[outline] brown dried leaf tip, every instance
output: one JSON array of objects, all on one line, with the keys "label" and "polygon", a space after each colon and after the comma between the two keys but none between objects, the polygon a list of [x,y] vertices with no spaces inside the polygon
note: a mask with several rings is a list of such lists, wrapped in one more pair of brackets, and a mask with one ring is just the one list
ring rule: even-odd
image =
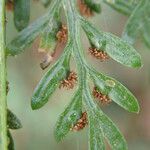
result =
[{"label": "brown dried leaf tip", "polygon": [[90,49],[89,47],[89,50],[90,54],[96,58],[102,60],[100,61],[104,61],[108,59],[109,59],[109,57],[107,53],[101,50],[99,50],[96,48],[91,47]]},{"label": "brown dried leaf tip", "polygon": [[81,15],[86,17],[90,17],[94,15],[93,11],[90,9],[84,1],[85,0],[78,0],[78,4],[79,10]]},{"label": "brown dried leaf tip", "polygon": [[83,129],[84,127],[85,129],[85,127],[88,123],[87,117],[87,113],[85,112],[83,112],[81,116],[81,117],[77,122],[71,129],[73,131],[79,131]]},{"label": "brown dried leaf tip", "polygon": [[98,99],[101,103],[102,104],[108,104],[112,102],[112,101],[108,96],[103,94],[98,90],[96,89],[98,88],[94,87],[93,92],[93,94],[94,98]]},{"label": "brown dried leaf tip", "polygon": [[68,89],[73,89],[77,81],[77,74],[75,72],[71,71],[68,76],[67,78],[60,82],[62,83],[60,84],[59,88],[63,88],[61,87],[65,88],[64,87]]},{"label": "brown dried leaf tip", "polygon": [[56,36],[58,40],[58,42],[62,43],[66,43],[67,40],[68,30],[66,25],[62,25],[61,29],[57,32]]},{"label": "brown dried leaf tip", "polygon": [[6,8],[8,11],[12,11],[14,8],[14,4],[13,0],[7,0],[6,4]]},{"label": "brown dried leaf tip", "polygon": [[49,54],[45,55],[45,56],[41,63],[40,62],[40,67],[44,70],[45,69],[50,65],[53,60],[53,58],[52,54],[47,53]]}]

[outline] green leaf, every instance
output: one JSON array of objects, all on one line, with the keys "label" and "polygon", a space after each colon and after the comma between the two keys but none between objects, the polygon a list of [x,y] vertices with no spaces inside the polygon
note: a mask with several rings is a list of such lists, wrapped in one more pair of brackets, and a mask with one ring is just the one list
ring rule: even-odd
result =
[{"label": "green leaf", "polygon": [[14,0],[14,21],[16,28],[20,31],[26,27],[27,27],[29,22],[30,16],[30,0]]},{"label": "green leaf", "polygon": [[23,50],[29,46],[36,38],[44,29],[47,25],[48,21],[48,16],[46,15],[44,16],[43,16],[36,21],[25,29],[20,32],[17,37],[10,42],[7,46],[7,52],[8,54],[13,56],[16,55],[20,54]]},{"label": "green leaf", "polygon": [[14,142],[11,134],[9,130],[8,131],[8,150],[15,150],[14,146]]},{"label": "green leaf", "polygon": [[96,119],[98,123],[96,124],[99,124],[100,128],[102,131],[104,137],[106,138],[112,149],[113,150],[127,150],[127,147],[126,142],[123,136],[119,130],[109,118],[101,111],[93,100],[88,86],[87,84],[86,86],[84,86],[83,94],[84,102],[86,109],[88,113],[88,115],[91,114],[94,116],[92,117]]},{"label": "green leaf", "polygon": [[49,97],[50,97],[59,85],[61,80],[65,79],[69,70],[70,52],[68,52],[70,49],[70,45],[66,47],[65,52],[58,61],[54,64],[42,78],[38,85],[37,86],[34,92],[32,97],[31,102],[32,109],[37,109],[41,108],[44,104],[48,102]]},{"label": "green leaf", "polygon": [[93,11],[97,13],[100,13],[101,11],[101,5],[98,3],[93,2],[93,0],[84,0],[85,4]]},{"label": "green leaf", "polygon": [[48,102],[49,97],[50,97],[59,85],[61,80],[63,80],[66,76],[67,72],[66,68],[62,65],[62,61],[61,63],[59,62],[60,63],[56,63],[44,76],[39,83],[34,92],[32,97],[31,102],[32,109],[37,109],[41,108],[44,104]]},{"label": "green leaf", "polygon": [[99,90],[103,93],[107,95],[111,99],[120,106],[127,110],[127,111],[132,112],[138,113],[139,111],[139,105],[137,100],[133,94],[124,86],[119,82],[112,78],[104,75],[100,73],[99,73],[93,69],[90,69],[90,74],[94,82],[94,83]]},{"label": "green leaf", "polygon": [[60,5],[62,0],[53,0],[51,3],[49,10],[49,12],[43,16],[36,20],[36,21],[26,28],[19,33],[18,36],[9,43],[8,42],[7,49],[7,54],[13,56],[19,54],[33,42],[36,38],[38,36],[43,32],[46,27],[48,30],[48,27],[52,29],[51,27],[53,27],[53,21],[55,14],[59,11]]},{"label": "green leaf", "polygon": [[89,116],[88,118],[89,122],[88,120],[89,126],[89,144],[90,150],[105,150],[105,147],[103,134],[101,130],[99,122],[97,118],[93,117],[93,114],[90,114],[89,112],[88,116]]},{"label": "green leaf", "polygon": [[63,139],[67,134],[70,130],[71,128],[77,121],[80,117],[82,113],[82,97],[81,90],[79,89],[74,96],[71,102],[65,110],[60,116],[57,122],[54,133],[57,141],[59,141]]},{"label": "green leaf", "polygon": [[145,24],[143,26],[142,31],[143,35],[143,39],[144,41],[148,48],[149,47],[150,49],[150,23],[149,18],[148,20],[146,16],[144,16],[143,20],[144,18],[144,22]]},{"label": "green leaf", "polygon": [[140,0],[103,0],[103,2],[104,2],[113,8],[121,13],[125,14],[126,15],[130,15]]},{"label": "green leaf", "polygon": [[13,129],[17,129],[22,128],[22,126],[20,120],[18,119],[16,115],[9,110],[7,112],[7,120],[8,128]]},{"label": "green leaf", "polygon": [[91,24],[82,18],[82,26],[87,35],[92,46],[96,47],[96,48],[101,50],[106,51],[106,52],[111,58],[124,65],[130,67],[137,68],[141,67],[141,58],[140,56],[133,47],[126,42],[114,35],[113,34],[100,31],[99,31]]},{"label": "green leaf", "polygon": [[123,39],[131,43],[132,44],[133,44],[138,36],[140,36],[140,33],[144,38],[145,42],[149,48],[150,46],[149,41],[150,43],[150,22],[149,24],[150,16],[150,11],[149,9],[150,5],[150,1],[148,0],[142,0],[137,6],[133,12],[128,20],[123,33]]},{"label": "green leaf", "polygon": [[113,150],[126,150],[128,149],[126,143],[126,142],[123,136],[119,130],[115,125],[102,111],[98,110],[96,112],[97,117],[99,117],[100,125],[104,135],[110,145],[112,149]]}]

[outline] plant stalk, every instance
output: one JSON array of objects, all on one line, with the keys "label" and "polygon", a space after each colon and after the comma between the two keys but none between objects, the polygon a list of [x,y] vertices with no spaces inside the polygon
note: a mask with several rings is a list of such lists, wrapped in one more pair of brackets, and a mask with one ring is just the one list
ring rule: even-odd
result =
[{"label": "plant stalk", "polygon": [[6,58],[5,41],[5,0],[0,0],[0,150],[7,150],[8,145],[7,138],[7,106],[6,89]]}]

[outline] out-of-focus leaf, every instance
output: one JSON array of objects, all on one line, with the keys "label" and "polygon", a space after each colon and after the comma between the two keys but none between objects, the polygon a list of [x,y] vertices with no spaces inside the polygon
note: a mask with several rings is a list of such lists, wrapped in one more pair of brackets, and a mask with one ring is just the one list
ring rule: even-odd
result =
[{"label": "out-of-focus leaf", "polygon": [[141,58],[140,56],[133,47],[126,42],[114,35],[113,34],[100,31],[99,31],[88,22],[82,18],[82,26],[87,35],[92,46],[96,47],[96,48],[101,50],[106,51],[106,52],[111,58],[124,65],[130,67],[137,68],[141,67]]},{"label": "out-of-focus leaf", "polygon": [[[97,121],[100,127],[100,128],[102,131],[103,136],[106,138],[112,149],[113,150],[127,150],[127,147],[126,142],[123,136],[120,132],[119,130],[109,118],[101,111],[93,100],[88,86],[83,87],[87,89],[82,90],[84,91],[83,94],[84,102],[86,109],[88,113],[88,114],[92,114],[93,116]],[[97,141],[100,142],[102,141]]]},{"label": "out-of-focus leaf", "polygon": [[65,52],[61,57],[53,66],[53,67],[48,70],[39,83],[36,88],[34,92],[32,97],[31,102],[32,109],[38,109],[42,107],[47,102],[49,98],[53,93],[59,85],[61,80],[65,79],[69,70],[69,64],[70,56],[70,52],[67,51],[70,50],[70,46],[68,46],[67,48],[66,46]]},{"label": "out-of-focus leaf", "polygon": [[14,0],[14,21],[16,28],[20,31],[26,27],[27,27],[29,22],[30,16],[30,0]]},{"label": "out-of-focus leaf", "polygon": [[15,55],[19,54],[34,41],[36,37],[40,34],[47,25],[48,21],[48,16],[46,15],[40,18],[32,24],[25,29],[20,32],[17,37],[10,42],[7,46],[7,51],[8,55]]},{"label": "out-of-focus leaf", "polygon": [[149,46],[150,44],[149,45],[150,39],[150,25],[149,27],[150,23],[149,24],[150,20],[150,1],[148,0],[142,0],[137,6],[128,20],[123,33],[123,39],[131,43],[132,44],[134,43],[136,38],[137,38],[137,36],[141,34],[144,38],[147,45]]},{"label": "out-of-focus leaf", "polygon": [[[144,24],[142,30],[143,35],[143,39],[144,41],[148,48],[149,47],[150,49],[150,17],[148,18],[147,18],[146,14],[143,19],[144,19]],[[150,12],[149,13],[150,15]]]},{"label": "out-of-focus leaf", "polygon": [[21,122],[20,121],[14,113],[12,113],[9,109],[7,112],[7,122],[8,128],[13,129],[17,129],[22,128]]},{"label": "out-of-focus leaf", "polygon": [[103,134],[100,127],[100,123],[97,118],[93,117],[93,114],[88,113],[90,114],[88,114],[89,118],[88,116],[89,130],[89,146],[90,150],[105,150],[105,147]]},{"label": "out-of-focus leaf", "polygon": [[104,75],[100,73],[99,73],[93,69],[90,68],[90,73],[95,85],[101,92],[105,94],[116,103],[120,106],[127,110],[127,111],[132,112],[138,113],[139,111],[139,105],[137,100],[131,92],[124,86],[120,83],[114,79],[110,77]]},{"label": "out-of-focus leaf", "polygon": [[8,150],[15,150],[14,146],[14,142],[11,134],[9,130],[8,131]]},{"label": "out-of-focus leaf", "polygon": [[101,11],[101,5],[98,3],[93,2],[93,0],[84,0],[85,4],[88,5],[89,8],[93,11],[97,13],[100,13]]},{"label": "out-of-focus leaf", "polygon": [[103,2],[104,2],[116,10],[126,15],[130,15],[136,6],[139,2],[141,0],[103,0]]},{"label": "out-of-focus leaf", "polygon": [[10,55],[15,55],[19,54],[35,40],[37,36],[39,36],[44,30],[46,27],[48,30],[48,27],[52,29],[51,27],[53,27],[53,21],[55,14],[59,11],[60,5],[62,0],[54,0],[51,3],[49,10],[50,10],[47,14],[43,16],[38,19],[33,23],[19,33],[18,36],[9,43],[8,42],[7,49],[7,54]]},{"label": "out-of-focus leaf", "polygon": [[59,141],[63,139],[67,134],[70,130],[71,128],[77,121],[80,117],[82,113],[82,95],[80,90],[78,90],[74,96],[71,102],[65,110],[60,116],[56,125],[54,133],[57,141]]},{"label": "out-of-focus leaf", "polygon": [[51,2],[51,0],[41,0],[44,6],[47,7],[48,7]]}]

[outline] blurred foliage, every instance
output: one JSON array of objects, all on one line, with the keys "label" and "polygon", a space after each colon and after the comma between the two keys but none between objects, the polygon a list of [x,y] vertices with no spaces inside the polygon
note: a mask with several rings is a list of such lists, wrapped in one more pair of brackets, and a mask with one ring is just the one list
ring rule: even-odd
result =
[{"label": "blurred foliage", "polygon": [[126,15],[130,15],[131,14],[133,10],[136,6],[140,0],[125,0],[127,1],[121,0],[103,0],[105,3],[109,5],[113,8],[122,13]]},{"label": "blurred foliage", "polygon": [[132,44],[134,44],[137,37],[142,37],[143,41],[149,49],[150,47],[150,30],[149,32],[150,24],[150,10],[149,12],[150,1],[148,0],[126,0],[128,1],[120,0],[113,0],[115,1],[109,0],[104,0],[104,2],[105,2],[112,7],[120,12],[125,14],[129,16],[129,18],[126,24],[123,34],[123,39],[127,41]]}]

